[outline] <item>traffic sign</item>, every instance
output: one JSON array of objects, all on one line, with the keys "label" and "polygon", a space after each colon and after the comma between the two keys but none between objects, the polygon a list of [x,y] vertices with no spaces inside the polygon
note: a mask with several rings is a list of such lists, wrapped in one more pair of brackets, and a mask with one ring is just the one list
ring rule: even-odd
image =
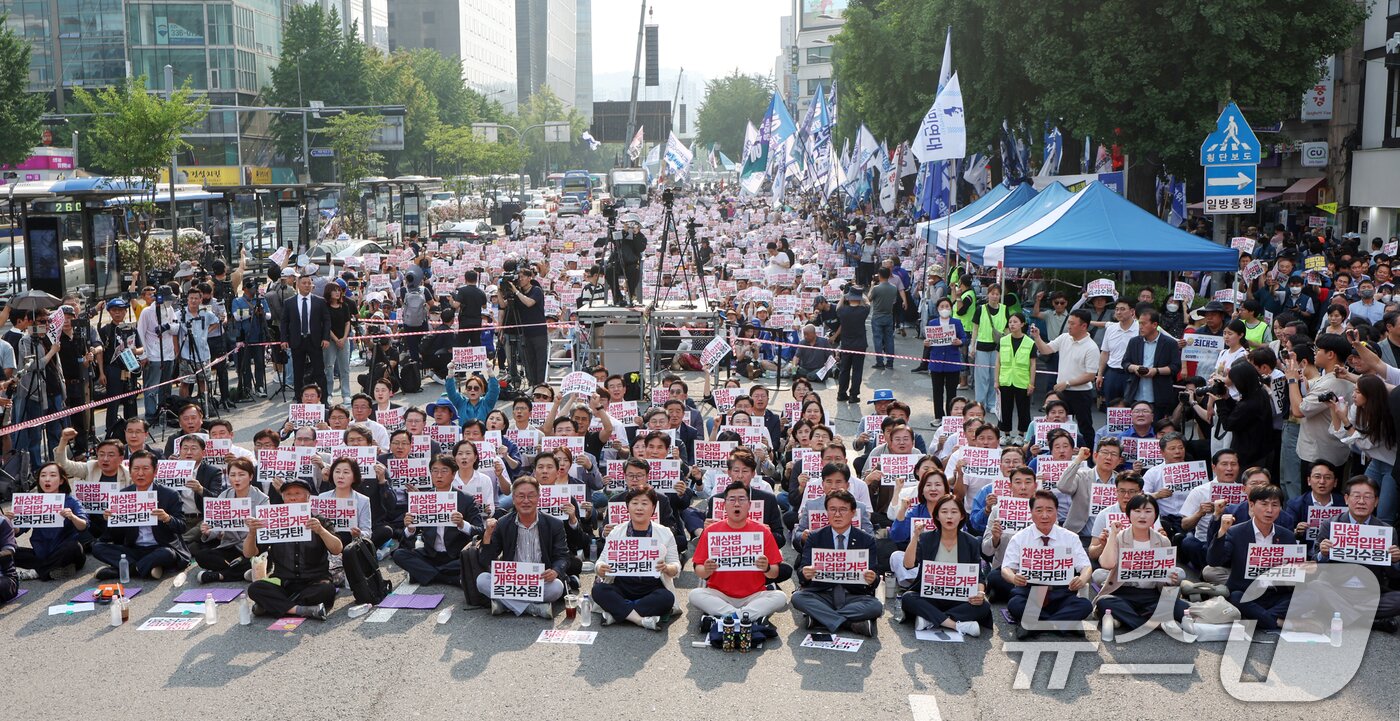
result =
[{"label": "traffic sign", "polygon": [[1200,161],[1203,166],[1224,165],[1257,165],[1261,158],[1260,144],[1257,137],[1234,102],[1230,102],[1218,118],[1216,131],[1207,136],[1201,147]]},{"label": "traffic sign", "polygon": [[1204,211],[1209,214],[1240,213],[1255,213],[1255,206],[1257,167],[1253,165],[1232,165],[1228,166],[1205,166],[1205,178]]}]

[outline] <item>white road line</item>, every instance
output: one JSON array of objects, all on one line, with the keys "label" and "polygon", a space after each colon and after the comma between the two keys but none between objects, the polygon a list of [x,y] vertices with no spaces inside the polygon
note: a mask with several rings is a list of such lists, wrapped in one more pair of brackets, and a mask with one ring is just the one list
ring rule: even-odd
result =
[{"label": "white road line", "polygon": [[909,699],[913,721],[942,721],[940,712],[936,701],[936,697],[932,695],[916,695],[910,694]]}]

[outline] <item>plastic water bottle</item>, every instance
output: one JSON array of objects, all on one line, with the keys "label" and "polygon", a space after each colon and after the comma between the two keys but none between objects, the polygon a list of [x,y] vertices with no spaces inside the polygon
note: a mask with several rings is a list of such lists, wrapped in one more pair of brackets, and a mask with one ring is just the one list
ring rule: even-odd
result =
[{"label": "plastic water bottle", "polygon": [[239,624],[244,626],[251,625],[252,619],[252,613],[251,602],[245,594],[240,604],[239,615]]},{"label": "plastic water bottle", "polygon": [[588,627],[592,625],[593,603],[590,595],[584,594],[579,601],[578,612],[579,613],[581,626]]},{"label": "plastic water bottle", "polygon": [[126,554],[122,554],[120,557],[118,567],[118,579],[123,585],[130,584],[130,566]]},{"label": "plastic water bottle", "polygon": [[449,621],[452,615],[453,608],[450,606],[445,608],[437,614],[436,623],[440,625],[445,624]]},{"label": "plastic water bottle", "polygon": [[113,598],[110,604],[110,625],[113,627],[121,626],[123,622],[120,602],[119,598]]},{"label": "plastic water bottle", "polygon": [[1101,640],[1105,642],[1113,642],[1115,629],[1114,621],[1111,609],[1105,609],[1101,625]]},{"label": "plastic water bottle", "polygon": [[888,601],[894,599],[897,595],[897,586],[894,574],[892,573],[886,573],[884,579],[885,593],[885,597]]},{"label": "plastic water bottle", "polygon": [[1339,612],[1335,612],[1331,621],[1329,634],[1330,638],[1330,645],[1334,647],[1339,647],[1342,645],[1343,627],[1343,621]]},{"label": "plastic water bottle", "polygon": [[216,625],[218,618],[217,604],[212,593],[207,593],[204,602],[203,614],[206,625]]}]

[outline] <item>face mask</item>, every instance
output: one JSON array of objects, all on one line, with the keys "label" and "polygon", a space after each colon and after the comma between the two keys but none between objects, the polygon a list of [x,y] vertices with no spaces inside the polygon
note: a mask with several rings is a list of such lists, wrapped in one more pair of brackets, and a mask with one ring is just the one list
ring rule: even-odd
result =
[{"label": "face mask", "polygon": [[1179,304],[1175,303],[1168,303],[1166,307],[1169,312],[1177,312],[1180,308]]},{"label": "face mask", "polygon": [[939,310],[939,316],[943,319],[947,319],[951,317],[951,309],[944,308]]},{"label": "face mask", "polygon": [[1379,296],[1380,302],[1388,304],[1392,301],[1392,296],[1388,294],[1383,294]]},{"label": "face mask", "polygon": [[1290,295],[1297,296],[1301,294],[1302,288],[1301,286],[1290,286],[1289,291]]},{"label": "face mask", "polygon": [[1373,297],[1375,295],[1375,291],[1371,289],[1363,289],[1359,291],[1360,297],[1368,299]]}]

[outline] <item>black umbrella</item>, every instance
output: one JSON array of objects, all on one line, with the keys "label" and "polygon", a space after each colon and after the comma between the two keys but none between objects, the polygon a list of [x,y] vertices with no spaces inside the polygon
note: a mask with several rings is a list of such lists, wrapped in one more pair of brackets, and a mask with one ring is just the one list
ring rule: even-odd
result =
[{"label": "black umbrella", "polygon": [[15,295],[8,304],[12,309],[32,312],[38,310],[58,307],[61,303],[60,299],[42,290],[32,289]]}]

